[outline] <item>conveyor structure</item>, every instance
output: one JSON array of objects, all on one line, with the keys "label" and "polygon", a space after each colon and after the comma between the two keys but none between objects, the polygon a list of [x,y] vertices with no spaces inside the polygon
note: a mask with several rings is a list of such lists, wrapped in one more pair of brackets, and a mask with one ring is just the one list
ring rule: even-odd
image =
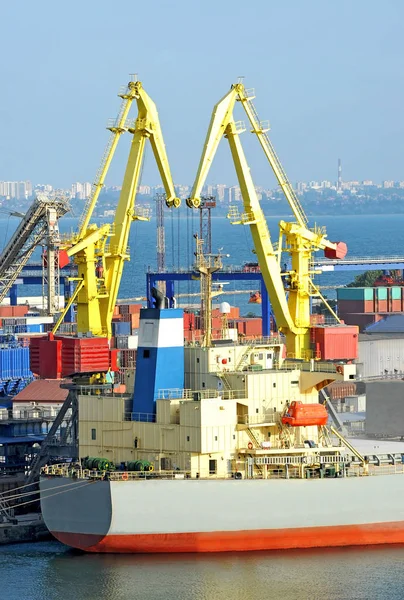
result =
[{"label": "conveyor structure", "polygon": [[48,246],[54,247],[54,237],[59,236],[58,219],[69,211],[68,201],[62,197],[56,197],[52,199],[44,195],[38,195],[21,221],[0,257],[0,303],[4,300],[11,287],[41,241],[46,237]]}]

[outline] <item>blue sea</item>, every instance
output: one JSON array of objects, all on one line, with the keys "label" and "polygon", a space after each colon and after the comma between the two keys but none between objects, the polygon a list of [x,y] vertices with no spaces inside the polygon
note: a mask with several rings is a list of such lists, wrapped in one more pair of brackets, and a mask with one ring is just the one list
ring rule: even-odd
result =
[{"label": "blue sea", "polygon": [[[310,226],[318,225],[326,227],[328,238],[332,241],[345,241],[348,246],[348,257],[358,257],[395,256],[404,254],[403,243],[404,215],[388,215],[344,216],[310,217]],[[146,296],[146,271],[156,269],[156,221],[153,217],[149,222],[136,222],[132,225],[129,242],[131,259],[125,266],[119,293],[119,298],[140,298]],[[198,211],[181,211],[166,211],[165,216],[166,242],[166,270],[192,266],[194,261],[195,243],[194,234],[199,233],[199,222]],[[224,217],[212,217],[212,253],[221,252],[224,266],[239,266],[243,263],[256,261],[249,228],[241,225],[233,225]],[[255,282],[229,282],[224,285],[224,293],[218,301],[227,301],[240,306],[242,315],[250,311],[259,313],[260,309],[259,305],[248,304],[249,292],[254,290]],[[326,286],[343,285],[351,281],[357,273],[350,272],[316,275],[316,284]],[[176,293],[181,295],[181,302],[199,303],[198,297],[188,295],[198,293],[200,284],[196,281],[176,283]],[[0,221],[0,240],[7,240],[16,226],[17,219],[3,217]],[[278,224],[280,219],[289,220],[290,216],[286,214],[278,217],[268,217],[268,223],[273,241],[278,239]],[[61,221],[61,231],[66,232],[75,230],[78,219],[66,218]],[[41,287],[21,287],[20,294],[29,296],[41,295]],[[324,293],[329,297],[333,297],[333,291],[328,289]],[[34,256],[37,261],[40,257],[39,249]],[[245,294],[234,294],[234,292],[245,290]]]},{"label": "blue sea", "polygon": [[[210,555],[178,555],[166,556],[88,555],[70,550],[56,542],[0,546],[0,600],[267,600],[400,600],[404,598],[404,547],[380,547]],[[318,225],[326,225],[329,237],[333,241],[346,241],[350,256],[403,256],[404,215],[323,217],[317,219]],[[126,265],[120,291],[120,298],[145,297],[146,270],[156,268],[156,223],[153,218],[149,223],[135,222],[130,235],[131,262]],[[194,244],[193,234],[200,230],[196,210],[190,216],[166,213],[166,267],[190,266],[193,262]],[[247,227],[233,226],[224,218],[212,218],[212,248],[224,254],[223,264],[236,265],[254,261],[251,238]],[[238,296],[233,292],[242,288],[230,281],[222,300],[240,304],[242,312],[259,311],[261,307],[248,304],[248,293]],[[350,281],[356,273],[341,273],[320,276],[322,285],[342,285]],[[7,239],[16,225],[16,219],[0,220],[0,239]],[[182,284],[176,291],[181,294],[197,293],[199,285],[194,282]],[[268,218],[271,233],[276,240],[277,222],[285,216]],[[77,222],[74,218],[62,221],[62,230],[74,229]],[[34,291],[20,290],[28,295],[35,295]],[[246,282],[244,290],[254,289]]]}]

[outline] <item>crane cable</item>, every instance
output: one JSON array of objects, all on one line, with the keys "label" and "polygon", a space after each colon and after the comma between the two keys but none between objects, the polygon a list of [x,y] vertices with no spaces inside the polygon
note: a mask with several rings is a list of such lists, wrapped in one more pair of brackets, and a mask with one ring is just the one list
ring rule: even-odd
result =
[{"label": "crane cable", "polygon": [[[72,489],[78,489],[83,488],[89,485],[96,483],[96,480],[94,480],[81,485],[77,485],[75,486],[77,487],[66,490],[64,490],[45,496],[40,497],[41,502],[55,496],[72,491],[74,490]],[[38,502],[39,498],[32,500],[17,505],[18,508],[26,505]],[[51,488],[51,489],[55,489],[58,487],[64,487],[62,486],[55,486],[55,488]]]}]

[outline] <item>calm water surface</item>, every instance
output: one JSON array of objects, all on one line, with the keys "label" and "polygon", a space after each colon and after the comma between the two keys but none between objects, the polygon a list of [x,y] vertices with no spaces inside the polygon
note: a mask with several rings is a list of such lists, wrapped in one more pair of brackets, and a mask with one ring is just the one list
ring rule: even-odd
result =
[{"label": "calm water surface", "polygon": [[294,600],[399,600],[404,598],[404,547],[373,547],[354,549],[335,549],[257,553],[200,555],[91,555],[69,550],[55,542],[0,547],[0,600],[234,600],[263,600],[267,599]]},{"label": "calm water surface", "polygon": [[[56,542],[0,547],[0,600],[229,600],[263,600],[273,598],[283,600],[404,600],[404,547],[376,547],[372,548],[209,555],[140,556],[132,555],[86,555],[69,550]],[[351,256],[404,255],[403,241],[404,215],[403,216],[319,217],[318,223],[326,225],[330,240],[346,240]],[[156,264],[155,222],[133,226],[130,240],[132,261],[126,265],[120,292],[120,297],[131,297],[145,294],[145,269]],[[230,255],[224,262],[235,265],[254,260],[251,239],[247,228],[231,226],[225,218],[214,218],[212,222],[214,250],[221,248]],[[192,264],[194,247],[187,241],[198,228],[197,218],[167,218],[167,267]],[[323,285],[347,284],[356,273],[326,274],[321,279]],[[227,296],[220,299],[240,304],[243,310],[261,310],[238,296],[232,295],[235,284],[227,286]],[[198,292],[199,283],[187,283],[180,287],[180,293]],[[0,233],[7,238],[13,225],[3,220],[0,224]],[[274,238],[279,219],[271,218],[268,223]],[[62,230],[75,227],[74,219],[65,219]],[[251,284],[246,284],[246,289],[251,289]]]}]

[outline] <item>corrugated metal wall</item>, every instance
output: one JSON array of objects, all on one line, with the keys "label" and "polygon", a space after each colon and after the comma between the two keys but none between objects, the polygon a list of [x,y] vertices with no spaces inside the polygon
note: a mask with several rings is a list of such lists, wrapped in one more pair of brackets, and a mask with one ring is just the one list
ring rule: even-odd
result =
[{"label": "corrugated metal wall", "polygon": [[399,372],[404,372],[404,338],[391,338],[370,340],[359,340],[359,357],[358,362],[362,364],[361,371],[362,377],[372,377],[384,375],[386,370],[389,373],[394,373],[395,368]]}]

